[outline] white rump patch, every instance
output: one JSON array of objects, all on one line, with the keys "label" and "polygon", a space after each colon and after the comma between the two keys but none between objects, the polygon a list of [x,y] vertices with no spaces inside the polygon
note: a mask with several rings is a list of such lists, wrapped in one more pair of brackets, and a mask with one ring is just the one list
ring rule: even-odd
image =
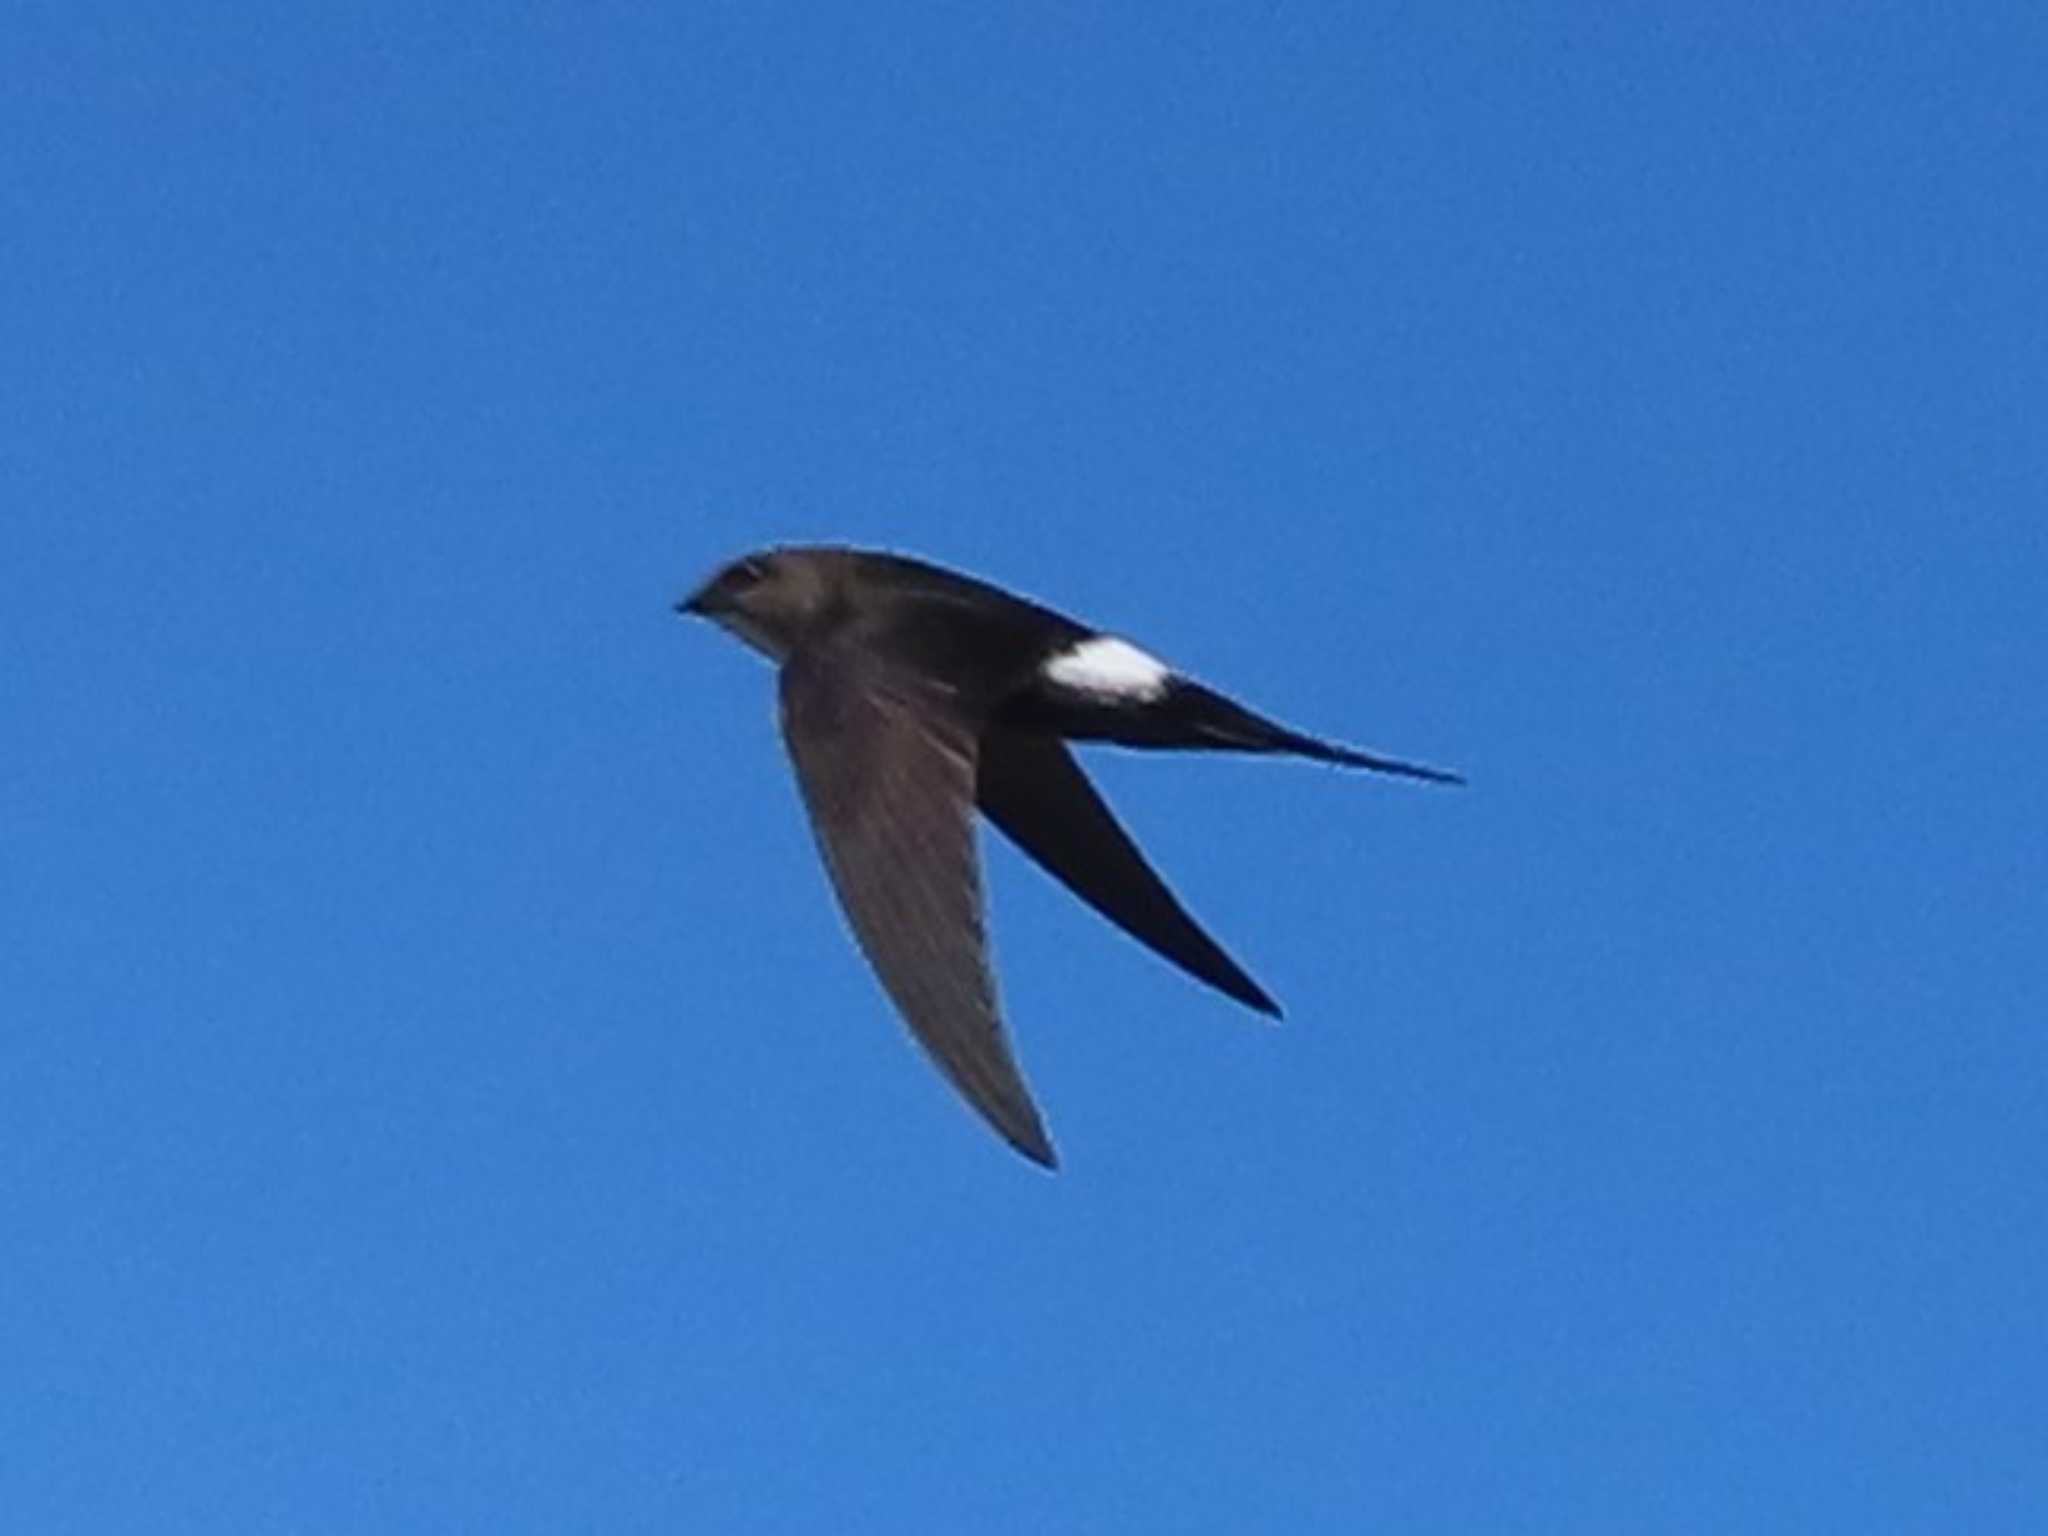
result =
[{"label": "white rump patch", "polygon": [[1054,684],[1101,697],[1149,702],[1162,696],[1171,675],[1170,669],[1156,658],[1118,637],[1103,635],[1089,638],[1049,658],[1042,672]]}]

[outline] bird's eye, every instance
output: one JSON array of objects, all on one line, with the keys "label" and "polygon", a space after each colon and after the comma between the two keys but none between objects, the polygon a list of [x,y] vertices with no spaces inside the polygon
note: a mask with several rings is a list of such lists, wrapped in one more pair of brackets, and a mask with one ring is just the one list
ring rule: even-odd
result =
[{"label": "bird's eye", "polygon": [[767,575],[766,563],[754,558],[749,558],[734,565],[726,575],[726,585],[735,590],[745,590],[759,584]]}]

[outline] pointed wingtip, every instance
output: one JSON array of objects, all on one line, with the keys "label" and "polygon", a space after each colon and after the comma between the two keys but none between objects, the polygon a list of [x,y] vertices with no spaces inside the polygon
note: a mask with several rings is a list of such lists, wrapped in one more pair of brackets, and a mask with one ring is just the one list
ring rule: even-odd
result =
[{"label": "pointed wingtip", "polygon": [[1463,774],[1422,764],[1342,748],[1336,750],[1332,760],[1345,765],[1388,775],[1448,786],[1465,786],[1468,782]]},{"label": "pointed wingtip", "polygon": [[968,1102],[1007,1145],[1024,1158],[1052,1174],[1058,1171],[1059,1159],[1042,1117],[1020,1078],[1017,1084],[1018,1098],[987,1102],[967,1091]]},{"label": "pointed wingtip", "polygon": [[1212,986],[1243,1006],[1269,1018],[1277,1023],[1283,1020],[1283,1011],[1279,1003],[1247,974],[1232,963],[1233,974],[1227,980],[1198,974],[1197,978]]},{"label": "pointed wingtip", "polygon": [[1043,1169],[1049,1174],[1057,1174],[1059,1170],[1059,1160],[1056,1152],[1050,1141],[1040,1132],[1035,1138],[1012,1135],[1006,1137],[1013,1149],[1033,1164]]}]

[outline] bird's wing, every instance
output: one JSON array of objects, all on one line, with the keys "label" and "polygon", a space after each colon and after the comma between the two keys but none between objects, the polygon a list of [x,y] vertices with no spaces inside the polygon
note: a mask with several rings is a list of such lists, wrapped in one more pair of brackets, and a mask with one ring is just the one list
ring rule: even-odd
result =
[{"label": "bird's wing", "polygon": [[975,726],[944,693],[906,669],[850,645],[794,654],[781,672],[781,724],[824,862],[856,939],[917,1040],[968,1102],[1022,1154],[1050,1168],[1056,1156],[1005,1036],[986,950],[980,877],[971,821],[976,773]]},{"label": "bird's wing", "polygon": [[1280,1010],[1271,997],[1195,922],[1147,862],[1063,743],[1053,737],[992,728],[981,738],[976,794],[981,810],[1018,847],[1100,913],[1172,963],[1245,1005],[1278,1018]]}]

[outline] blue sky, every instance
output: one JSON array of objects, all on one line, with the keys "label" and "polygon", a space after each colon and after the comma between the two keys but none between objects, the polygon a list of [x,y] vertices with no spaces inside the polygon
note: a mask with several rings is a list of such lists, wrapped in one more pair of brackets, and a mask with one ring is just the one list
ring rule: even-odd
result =
[{"label": "blue sky", "polygon": [[[2048,711],[2046,28],[2032,7],[1060,7],[95,5],[11,7],[0,119],[0,924],[0,1505],[22,1531],[2037,1530],[2048,1499],[2048,1044]],[[793,537],[888,545],[964,567],[1108,626],[1301,727],[1468,771],[1456,793],[1284,763],[1091,755],[1097,778],[1182,895],[1289,1010],[1278,1030],[1187,982],[996,846],[991,916],[1008,1012],[1066,1164],[1048,1179],[985,1134],[913,1052],[842,931],[801,821],[758,662],[666,605],[724,557]]]}]

